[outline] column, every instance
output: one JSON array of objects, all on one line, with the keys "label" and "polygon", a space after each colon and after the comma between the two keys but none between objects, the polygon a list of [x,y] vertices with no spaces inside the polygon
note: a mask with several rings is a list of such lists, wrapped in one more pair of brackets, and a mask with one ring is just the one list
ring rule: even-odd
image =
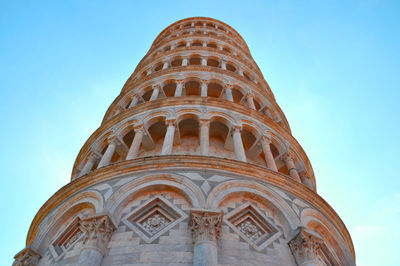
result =
[{"label": "column", "polygon": [[253,96],[251,92],[248,92],[246,96],[247,101],[250,108],[254,110],[256,110],[256,108],[254,102]]},{"label": "column", "polygon": [[207,47],[207,42],[203,42],[202,45],[203,47]]},{"label": "column", "polygon": [[112,233],[116,230],[116,226],[111,219],[106,213],[101,215],[93,216],[85,219],[81,221],[81,229],[85,234],[83,243],[83,247],[80,255],[78,261],[77,265],[94,266],[100,266],[104,255],[105,249],[111,237]]},{"label": "column", "polygon": [[221,60],[220,63],[222,69],[226,70],[226,61],[225,60]]},{"label": "column", "polygon": [[244,76],[243,70],[240,68],[238,68],[238,73],[240,76]]},{"label": "column", "polygon": [[314,185],[312,181],[308,176],[306,171],[301,171],[303,172],[299,172],[299,175],[302,183],[308,187],[313,190],[315,190],[315,189]]},{"label": "column", "polygon": [[272,142],[269,136],[263,136],[262,140],[262,146],[266,162],[268,168],[274,171],[278,171],[273,155],[270,148],[270,145]]},{"label": "column", "polygon": [[191,46],[191,42],[189,41],[186,42],[186,47],[190,47]]},{"label": "column", "polygon": [[160,86],[158,85],[154,85],[153,87],[153,91],[149,101],[152,101],[157,99],[158,97],[158,95],[160,91]]},{"label": "column", "polygon": [[200,145],[201,155],[205,155],[204,156],[208,155],[209,149],[209,134],[210,120],[208,119],[201,119],[200,122]]},{"label": "column", "polygon": [[232,93],[232,88],[233,86],[229,84],[225,86],[225,91],[227,100],[232,102],[234,101]]},{"label": "column", "polygon": [[296,169],[295,166],[293,159],[293,156],[288,153],[287,153],[283,155],[283,159],[288,170],[290,177],[295,180],[299,182],[301,182],[300,178]]},{"label": "column", "polygon": [[187,66],[188,64],[188,58],[183,58],[182,61],[182,66]]},{"label": "column", "polygon": [[234,147],[236,158],[236,159],[241,161],[246,162],[246,157],[244,148],[241,136],[241,127],[238,125],[233,125],[232,127],[233,133]]},{"label": "column", "polygon": [[207,58],[203,58],[205,57],[201,58],[201,65],[203,66],[207,66]]},{"label": "column", "polygon": [[139,99],[137,95],[135,93],[132,97],[131,103],[130,104],[128,108],[131,108],[137,105]]},{"label": "column", "polygon": [[223,46],[221,45],[219,45],[217,46],[218,50],[222,51],[223,50]]},{"label": "column", "polygon": [[12,265],[13,266],[23,266],[27,265],[30,266],[34,266],[38,265],[39,259],[40,261],[41,256],[38,252],[34,251],[31,247],[28,246],[14,256],[14,260],[15,259]]},{"label": "column", "polygon": [[147,71],[147,75],[150,75],[152,73],[152,69],[148,69]]},{"label": "column", "polygon": [[168,68],[169,64],[169,62],[167,61],[163,63],[162,71],[163,70],[164,70]]},{"label": "column", "polygon": [[194,244],[193,265],[196,266],[218,266],[217,246],[217,242],[219,238],[223,216],[223,212],[218,211],[204,210],[196,210],[192,209],[190,213],[190,217],[189,226],[192,232],[193,240]]},{"label": "column", "polygon": [[173,119],[168,119],[167,121],[166,119],[167,129],[166,134],[164,139],[161,155],[168,155],[172,153],[173,144],[175,131],[175,120]]},{"label": "column", "polygon": [[177,83],[174,96],[177,97],[178,97],[182,96],[182,92],[183,86],[184,81],[182,80],[176,80],[176,85]]},{"label": "column", "polygon": [[102,168],[100,167],[106,166],[110,164],[111,160],[116,148],[116,141],[117,141],[116,137],[113,137],[108,140],[109,143],[108,146],[99,163],[97,167],[97,169]]},{"label": "column", "polygon": [[127,160],[133,159],[137,157],[142,141],[144,134],[144,130],[143,125],[139,125],[134,128],[135,134],[134,138],[128,152],[126,159]]},{"label": "column", "polygon": [[84,176],[85,175],[91,171],[95,163],[99,158],[99,156],[97,154],[93,153],[89,155],[88,159],[80,173],[78,177]]},{"label": "column", "polygon": [[207,97],[208,83],[208,81],[206,80],[202,80],[201,83],[201,97]]},{"label": "column", "polygon": [[298,234],[288,243],[296,262],[300,266],[307,266],[328,265],[321,261],[319,255],[320,244],[322,240],[312,235],[301,228]]}]

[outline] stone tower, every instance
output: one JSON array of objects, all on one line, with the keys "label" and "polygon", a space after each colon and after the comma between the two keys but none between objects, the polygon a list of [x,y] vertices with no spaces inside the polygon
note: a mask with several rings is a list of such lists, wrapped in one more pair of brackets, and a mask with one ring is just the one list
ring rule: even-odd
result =
[{"label": "stone tower", "polygon": [[355,254],[351,238],[343,222],[335,212],[316,192],[316,184],[313,170],[305,152],[293,136],[288,123],[242,37],[233,29],[224,23],[211,18],[195,17],[178,21],[165,29],[157,38],[106,113],[100,126],[89,138],[80,151],[73,167],[71,182],[59,190],[44,204],[35,217],[29,230],[25,248],[15,256],[15,265],[355,265]]}]

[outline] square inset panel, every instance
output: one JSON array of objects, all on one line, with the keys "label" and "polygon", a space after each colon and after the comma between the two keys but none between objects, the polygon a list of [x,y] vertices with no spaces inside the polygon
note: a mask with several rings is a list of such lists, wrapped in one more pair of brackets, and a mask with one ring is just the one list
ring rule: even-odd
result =
[{"label": "square inset panel", "polygon": [[81,221],[80,217],[76,217],[49,247],[50,252],[56,261],[58,261],[65,253],[73,248],[73,246],[81,240],[84,234],[80,227],[80,221]]},{"label": "square inset panel", "polygon": [[156,198],[149,200],[128,214],[122,221],[125,224],[142,238],[145,242],[150,243],[153,241],[187,217],[185,213],[162,197],[156,197]]},{"label": "square inset panel", "polygon": [[248,203],[243,205],[227,214],[224,219],[227,224],[254,248],[259,251],[263,250],[265,248],[282,234],[277,227],[273,225],[273,222],[263,215],[261,211],[256,207]]}]

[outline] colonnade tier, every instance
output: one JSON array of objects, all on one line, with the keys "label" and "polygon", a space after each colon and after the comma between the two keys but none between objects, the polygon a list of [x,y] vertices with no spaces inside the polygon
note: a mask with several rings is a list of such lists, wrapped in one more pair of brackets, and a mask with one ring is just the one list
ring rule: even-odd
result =
[{"label": "colonnade tier", "polygon": [[[311,165],[304,151],[293,137],[268,117],[241,105],[219,99],[195,97],[173,97],[150,101],[143,104],[137,105],[123,111],[109,120],[93,133],[81,150],[74,165],[72,179],[80,177],[95,169],[126,160],[142,157],[176,154],[185,154],[220,157],[242,161],[262,166],[281,173],[302,183],[315,190],[315,179]],[[171,106],[175,107],[171,111]]]},{"label": "colonnade tier", "polygon": [[[151,92],[155,86],[161,86],[161,93],[157,97],[178,97],[188,95],[197,96],[201,96],[201,83],[208,83],[213,91],[208,92],[206,96],[224,99],[245,105],[249,105],[248,96],[252,97],[255,105],[253,108],[250,99],[250,108],[256,109],[268,116],[284,128],[290,132],[290,128],[285,116],[273,97],[267,94],[256,86],[239,75],[230,71],[210,66],[189,65],[189,66],[170,67],[156,71],[136,82],[130,91],[124,91],[116,98],[107,111],[103,120],[103,123],[109,119],[119,111],[130,107],[132,101],[136,104],[145,102],[150,100]],[[196,86],[187,94],[185,90],[181,93],[175,93],[180,82],[183,82],[181,90],[184,88],[186,83],[191,82],[191,87]],[[233,92],[233,99],[228,98],[227,89]]]},{"label": "colonnade tier", "polygon": [[[146,55],[140,62],[133,73],[132,78],[136,77],[139,70],[143,69],[146,65],[150,64],[161,55],[166,56],[174,52],[186,50],[203,51],[213,51],[217,52],[221,55],[228,57],[234,58],[241,61],[243,65],[244,65],[250,69],[253,75],[262,81],[263,77],[261,72],[257,65],[251,56],[245,54],[239,50],[235,49],[228,44],[222,41],[217,38],[208,36],[200,35],[192,35],[189,37],[178,37],[163,43],[161,47],[157,48],[157,50],[149,51]],[[268,87],[265,89],[270,90],[270,88]]]}]

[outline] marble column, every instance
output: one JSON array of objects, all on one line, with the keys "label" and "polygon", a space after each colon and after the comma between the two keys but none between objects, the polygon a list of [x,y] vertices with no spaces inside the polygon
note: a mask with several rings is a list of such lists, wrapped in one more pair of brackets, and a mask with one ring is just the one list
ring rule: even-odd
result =
[{"label": "marble column", "polygon": [[296,169],[293,159],[293,156],[288,153],[285,153],[282,158],[285,163],[286,166],[288,170],[290,177],[295,180],[299,182],[301,182],[301,180]]},{"label": "marble column", "polygon": [[246,156],[245,151],[242,140],[241,135],[241,127],[237,125],[233,125],[235,126],[232,126],[233,134],[234,147],[236,158],[236,159],[241,161],[246,162]]},{"label": "marble column", "polygon": [[202,80],[201,83],[201,97],[207,97],[208,83],[208,81],[206,80]]},{"label": "marble column", "polygon": [[232,88],[233,86],[229,84],[225,86],[225,91],[227,100],[232,102],[234,101],[232,93]]},{"label": "marble column", "polygon": [[221,60],[220,63],[222,69],[226,70],[226,61],[225,60]]},{"label": "marble column", "polygon": [[28,246],[14,256],[14,260],[15,259],[12,265],[13,266],[23,266],[27,265],[30,266],[34,266],[38,265],[41,255],[30,247],[31,246]]},{"label": "marble column", "polygon": [[173,119],[168,119],[170,120],[166,120],[167,128],[167,130],[165,136],[161,153],[161,155],[168,155],[172,153],[173,144],[174,140],[175,128],[175,120]]},{"label": "marble column", "polygon": [[152,69],[148,69],[147,71],[147,75],[149,75],[153,72]]},{"label": "marble column", "polygon": [[98,165],[97,168],[101,168],[101,167],[109,165],[111,161],[113,155],[115,151],[116,147],[117,138],[115,137],[113,137],[108,140],[109,144]]},{"label": "marble column", "polygon": [[169,64],[168,60],[167,62],[166,60],[163,64],[162,70],[164,70],[168,68]]},{"label": "marble column", "polygon": [[254,110],[256,110],[252,93],[248,92],[246,96],[247,101],[250,108]]},{"label": "marble column", "polygon": [[89,155],[88,159],[85,164],[80,173],[78,177],[84,176],[92,170],[95,163],[99,158],[99,156],[97,154],[93,153]]},{"label": "marble column", "polygon": [[132,97],[131,103],[130,104],[128,108],[131,108],[137,105],[139,98],[135,93]]},{"label": "marble column", "polygon": [[207,66],[207,58],[203,58],[205,57],[201,58],[201,65],[203,66]]},{"label": "marble column", "polygon": [[271,151],[270,145],[272,142],[269,136],[263,136],[262,140],[261,141],[266,163],[268,168],[274,171],[278,171],[273,155]]},{"label": "marble column", "polygon": [[244,76],[243,70],[240,68],[238,68],[238,73],[240,76]]},{"label": "marble column", "polygon": [[177,97],[178,97],[182,96],[182,92],[183,86],[184,81],[182,80],[176,80],[176,87],[174,96]]},{"label": "marble column", "polygon": [[160,86],[158,85],[154,85],[153,87],[153,91],[149,101],[152,101],[157,99],[160,91]]},{"label": "marble column", "polygon": [[299,233],[288,243],[296,262],[300,266],[309,266],[328,265],[322,261],[318,254],[320,251],[322,240],[316,236],[312,235],[303,229],[300,229]]},{"label": "marble column", "polygon": [[182,66],[187,66],[188,64],[188,58],[183,58],[182,61]]},{"label": "marble column", "polygon": [[86,218],[81,221],[81,229],[85,234],[83,243],[83,247],[79,256],[77,265],[94,266],[100,266],[102,262],[106,247],[111,237],[112,233],[116,230],[116,226],[108,214],[101,214]]},{"label": "marble column", "polygon": [[203,155],[207,156],[209,151],[209,136],[210,120],[208,119],[201,119],[200,122],[200,145],[201,155]]},{"label": "marble column", "polygon": [[142,124],[134,128],[135,134],[134,138],[128,152],[126,159],[127,160],[133,159],[137,157],[142,141],[145,132]]},{"label": "marble column", "polygon": [[194,244],[193,263],[194,266],[218,266],[218,253],[217,242],[219,238],[222,222],[223,216],[223,212],[217,211],[192,209],[190,213],[190,217],[189,226],[192,232],[193,240]]}]

